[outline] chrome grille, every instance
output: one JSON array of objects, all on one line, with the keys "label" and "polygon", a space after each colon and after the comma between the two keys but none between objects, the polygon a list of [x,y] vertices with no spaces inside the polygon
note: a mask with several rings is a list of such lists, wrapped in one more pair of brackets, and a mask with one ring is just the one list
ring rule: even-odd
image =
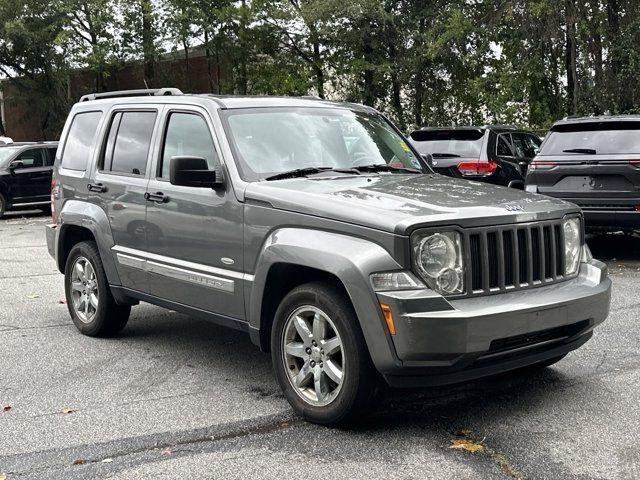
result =
[{"label": "chrome grille", "polygon": [[529,288],[558,282],[564,280],[564,246],[562,224],[560,220],[545,222],[466,230],[464,234],[467,264],[466,279],[466,296],[473,296]]}]

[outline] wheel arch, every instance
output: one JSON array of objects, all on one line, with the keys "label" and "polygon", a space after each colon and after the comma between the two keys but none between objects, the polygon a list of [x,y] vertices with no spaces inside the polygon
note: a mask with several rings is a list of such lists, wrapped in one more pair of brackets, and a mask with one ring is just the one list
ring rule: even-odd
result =
[{"label": "wheel arch", "polygon": [[252,340],[264,351],[269,351],[271,330],[276,309],[285,295],[295,287],[305,283],[320,281],[331,283],[345,292],[354,309],[374,364],[381,371],[396,364],[397,360],[391,339],[384,327],[384,322],[377,298],[370,284],[369,275],[377,271],[400,270],[400,266],[384,248],[369,240],[337,233],[298,228],[285,228],[273,232],[267,239],[259,255],[248,303],[248,317]]},{"label": "wheel arch", "polygon": [[75,244],[82,241],[96,241],[101,260],[109,283],[115,285],[120,285],[119,277],[111,250],[114,244],[112,233],[108,219],[104,211],[99,207],[93,204],[76,200],[68,200],[63,206],[59,216],[60,224],[57,241],[56,257],[58,269],[63,273],[69,253]]}]

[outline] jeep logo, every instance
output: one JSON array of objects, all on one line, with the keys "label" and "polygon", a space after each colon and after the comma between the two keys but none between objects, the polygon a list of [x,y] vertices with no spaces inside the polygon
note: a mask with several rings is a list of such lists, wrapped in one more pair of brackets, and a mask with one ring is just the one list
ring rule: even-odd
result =
[{"label": "jeep logo", "polygon": [[524,208],[521,206],[523,205],[515,204],[509,204],[504,206],[504,208],[508,211],[515,212],[519,212],[524,211]]}]

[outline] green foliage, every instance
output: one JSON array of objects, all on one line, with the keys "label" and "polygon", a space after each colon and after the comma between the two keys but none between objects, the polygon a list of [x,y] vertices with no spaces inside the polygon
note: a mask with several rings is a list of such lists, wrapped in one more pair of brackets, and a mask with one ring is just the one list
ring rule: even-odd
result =
[{"label": "green foliage", "polygon": [[22,89],[47,93],[42,108],[54,112],[66,108],[64,85],[70,68],[86,68],[94,74],[91,90],[111,89],[109,71],[127,61],[144,64],[145,78],[151,85],[177,83],[177,78],[156,77],[155,66],[164,53],[173,52],[174,58],[189,58],[196,51],[206,56],[213,93],[311,95],[370,104],[392,117],[403,129],[420,125],[508,123],[543,129],[560,117],[570,114],[637,112],[640,106],[640,90],[634,87],[640,80],[640,2],[633,0],[367,0],[169,0],[160,3],[149,0],[25,0],[0,0],[0,73],[14,77]]}]

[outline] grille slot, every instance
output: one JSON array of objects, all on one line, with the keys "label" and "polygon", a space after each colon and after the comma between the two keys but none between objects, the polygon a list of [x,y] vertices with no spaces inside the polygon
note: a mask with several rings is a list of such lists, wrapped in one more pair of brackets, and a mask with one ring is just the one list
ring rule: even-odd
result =
[{"label": "grille slot", "polygon": [[561,221],[552,221],[533,224],[527,224],[472,230],[465,234],[469,247],[469,276],[468,295],[479,295],[533,287],[553,283],[564,280],[564,251]]}]

